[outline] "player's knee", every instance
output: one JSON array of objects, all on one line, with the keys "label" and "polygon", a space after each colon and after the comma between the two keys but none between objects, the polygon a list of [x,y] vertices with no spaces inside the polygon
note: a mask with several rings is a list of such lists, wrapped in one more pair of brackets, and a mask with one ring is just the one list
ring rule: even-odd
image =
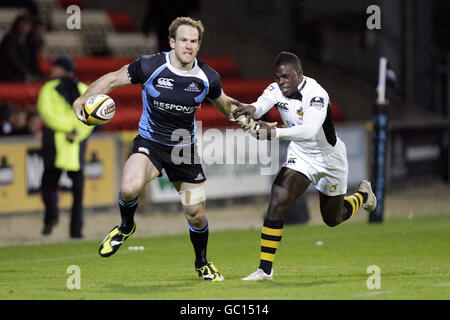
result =
[{"label": "player's knee", "polygon": [[325,224],[330,227],[334,227],[338,225],[339,223],[338,221],[334,220],[324,220]]},{"label": "player's knee", "polygon": [[199,228],[203,227],[206,223],[206,218],[205,211],[203,206],[199,204],[196,205],[184,206],[183,205],[183,210],[190,225],[195,226],[193,227]]},{"label": "player's knee", "polygon": [[276,188],[272,188],[272,193],[269,205],[267,216],[268,219],[275,220],[282,220],[285,212],[287,209],[291,201],[289,197],[289,195],[285,190],[278,188],[274,187]]},{"label": "player's knee", "polygon": [[323,217],[323,220],[326,225],[330,227],[334,227],[340,224],[342,222],[337,219],[338,218],[332,217]]},{"label": "player's knee", "polygon": [[136,198],[138,195],[140,191],[140,186],[136,184],[132,183],[123,183],[121,186],[120,191],[120,195],[123,201],[130,201]]}]

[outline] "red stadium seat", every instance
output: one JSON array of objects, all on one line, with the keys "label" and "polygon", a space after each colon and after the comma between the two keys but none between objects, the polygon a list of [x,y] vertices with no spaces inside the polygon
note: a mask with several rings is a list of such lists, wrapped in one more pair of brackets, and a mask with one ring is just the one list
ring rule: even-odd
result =
[{"label": "red stadium seat", "polygon": [[134,26],[129,15],[125,12],[115,11],[108,11],[107,13],[114,27],[117,32],[134,32],[135,30]]},{"label": "red stadium seat", "polygon": [[18,108],[24,108],[28,109],[36,106],[38,94],[41,87],[42,87],[43,83],[24,84],[22,83],[0,83],[0,101],[11,105]]},{"label": "red stadium seat", "polygon": [[199,57],[199,59],[203,61],[208,64],[208,65],[219,73],[222,79],[231,79],[238,78],[240,75],[238,67],[232,58],[225,56],[218,57]]},{"label": "red stadium seat", "polygon": [[[105,57],[75,57],[73,58],[76,65],[75,75],[79,80],[87,83],[91,83],[103,75],[110,72],[115,71],[134,60],[130,58],[124,58],[104,56]],[[40,68],[43,73],[48,75],[50,71],[51,67],[47,60],[51,61],[52,57],[47,59],[40,59]]]}]

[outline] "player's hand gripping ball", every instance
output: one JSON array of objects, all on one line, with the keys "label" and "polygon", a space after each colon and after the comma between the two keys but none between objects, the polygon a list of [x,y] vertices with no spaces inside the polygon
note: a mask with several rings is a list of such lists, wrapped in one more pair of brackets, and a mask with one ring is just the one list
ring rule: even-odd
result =
[{"label": "player's hand gripping ball", "polygon": [[107,95],[103,94],[100,94],[89,97],[84,105],[84,113],[87,124],[92,125],[103,125],[110,121],[114,116],[116,108],[115,103],[112,98]]}]

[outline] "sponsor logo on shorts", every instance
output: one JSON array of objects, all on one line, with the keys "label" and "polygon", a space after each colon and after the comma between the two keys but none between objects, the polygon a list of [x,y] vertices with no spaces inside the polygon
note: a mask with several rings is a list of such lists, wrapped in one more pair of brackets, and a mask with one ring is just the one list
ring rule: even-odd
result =
[{"label": "sponsor logo on shorts", "polygon": [[329,188],[330,192],[331,190],[332,192],[337,190],[337,184],[333,185],[332,184]]},{"label": "sponsor logo on shorts", "polygon": [[288,164],[295,164],[296,162],[296,158],[289,158],[287,161]]},{"label": "sponsor logo on shorts", "polygon": [[139,147],[138,150],[138,152],[147,154],[148,156],[149,154],[150,153],[148,148],[144,147]]},{"label": "sponsor logo on shorts", "polygon": [[197,181],[205,179],[204,178],[203,174],[201,173],[200,172],[194,180]]}]

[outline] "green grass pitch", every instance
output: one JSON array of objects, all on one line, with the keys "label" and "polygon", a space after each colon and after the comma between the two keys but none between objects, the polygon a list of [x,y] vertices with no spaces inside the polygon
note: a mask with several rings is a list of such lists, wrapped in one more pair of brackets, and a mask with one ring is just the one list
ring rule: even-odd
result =
[{"label": "green grass pitch", "polygon": [[[188,234],[162,237],[130,238],[115,255],[109,258],[101,258],[97,253],[99,242],[84,241],[45,245],[17,246],[0,248],[0,299],[160,299],[164,300],[207,299],[249,300],[330,299],[450,299],[450,216],[439,216],[391,220],[375,225],[360,222],[344,223],[332,229],[323,225],[293,225],[285,227],[282,241],[275,258],[273,281],[257,282],[244,282],[241,278],[256,270],[259,260],[260,230],[253,230],[210,232],[208,259],[214,262],[227,280],[218,284],[201,280],[193,269],[193,251]],[[71,264],[80,267],[80,289],[69,290],[66,285],[68,277],[73,275],[66,270]],[[380,267],[380,289],[368,289],[367,282],[372,273],[367,273],[367,268],[373,265]],[[128,246],[145,246],[145,251],[128,250]]]}]

